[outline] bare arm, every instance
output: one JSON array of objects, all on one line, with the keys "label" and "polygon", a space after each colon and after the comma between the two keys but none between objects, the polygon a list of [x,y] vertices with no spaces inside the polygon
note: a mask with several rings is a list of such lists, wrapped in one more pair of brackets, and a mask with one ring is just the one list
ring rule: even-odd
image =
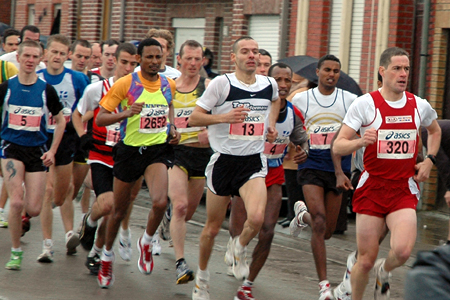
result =
[{"label": "bare arm", "polygon": [[353,187],[350,180],[344,173],[342,169],[342,156],[337,154],[333,151],[333,145],[342,127],[341,125],[341,127],[336,134],[333,139],[331,143],[331,149],[330,147],[331,156],[335,172],[336,180],[336,185],[338,189],[346,190],[353,189]]},{"label": "bare arm", "polygon": [[189,118],[189,126],[196,127],[205,126],[223,123],[239,123],[243,121],[247,115],[247,112],[251,110],[242,106],[235,108],[224,114],[208,114],[208,111],[197,105],[192,113]]},{"label": "bare arm", "polygon": [[[171,144],[175,144],[175,145],[179,143],[181,136],[181,134],[176,130],[174,126],[170,126],[170,130],[169,135],[171,135],[171,139],[169,143]],[[170,119],[173,123],[175,119],[174,114],[174,109],[172,101],[169,106],[169,121]]]},{"label": "bare arm", "polygon": [[337,155],[344,156],[349,155],[360,148],[365,147],[376,142],[377,137],[376,134],[376,130],[372,128],[365,131],[364,135],[359,139],[354,139],[355,135],[356,135],[356,131],[344,123],[341,127],[339,132],[332,146],[332,152]]},{"label": "bare arm", "polygon": [[278,133],[276,129],[276,122],[278,118],[281,104],[281,102],[280,98],[276,99],[278,100],[272,101],[271,110],[269,114],[269,119],[268,132],[266,137],[269,142],[274,142],[276,137],[277,137]]},{"label": "bare arm", "polygon": [[62,112],[61,110],[58,114],[58,115],[54,116],[54,119],[56,123],[55,126],[52,143],[50,149],[41,156],[43,163],[46,167],[48,167],[53,164],[54,164],[54,157],[56,153],[64,133],[66,122]]},{"label": "bare arm", "polygon": [[83,117],[79,111],[78,110],[76,108],[72,115],[72,122],[75,129],[79,137],[80,137],[85,134],[82,118]]},{"label": "bare arm", "polygon": [[107,126],[121,121],[134,115],[139,114],[142,110],[144,102],[134,102],[130,108],[119,113],[113,113],[109,111],[102,107],[101,107],[96,119],[97,120],[95,120],[98,126]]},{"label": "bare arm", "polygon": [[[436,155],[439,149],[441,140],[441,129],[439,125],[434,119],[430,126],[426,127],[428,133],[428,137],[427,144],[428,154]],[[415,168],[416,168],[417,172],[414,178],[417,182],[426,181],[429,177],[429,175],[433,165],[432,161],[429,159],[425,159],[423,162],[416,164]]]}]

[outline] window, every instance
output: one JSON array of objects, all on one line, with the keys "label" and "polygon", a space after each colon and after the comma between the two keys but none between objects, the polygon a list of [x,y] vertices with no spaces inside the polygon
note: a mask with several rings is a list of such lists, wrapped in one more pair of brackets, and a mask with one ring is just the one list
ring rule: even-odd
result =
[{"label": "window", "polygon": [[29,6],[28,4],[28,25],[35,25],[35,6],[34,4],[30,4]]}]

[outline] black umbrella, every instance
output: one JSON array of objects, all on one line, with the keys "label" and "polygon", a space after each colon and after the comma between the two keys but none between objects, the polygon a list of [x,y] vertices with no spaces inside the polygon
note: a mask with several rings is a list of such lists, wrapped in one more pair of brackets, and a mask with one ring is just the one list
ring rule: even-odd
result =
[{"label": "black umbrella", "polygon": [[5,30],[9,28],[10,28],[12,27],[7,24],[0,22],[0,36],[3,36]]},{"label": "black umbrella", "polygon": [[[340,77],[337,83],[337,87],[350,92],[359,96],[363,95],[362,91],[356,81],[343,71],[340,71]],[[301,76],[318,85],[318,78],[316,74],[317,62],[309,64],[302,68],[294,72]]]},{"label": "black umbrella", "polygon": [[318,59],[307,55],[296,55],[298,56],[293,56],[281,59],[278,61],[287,64],[296,74],[298,70],[299,70],[303,68],[312,63],[316,63],[317,65]]}]

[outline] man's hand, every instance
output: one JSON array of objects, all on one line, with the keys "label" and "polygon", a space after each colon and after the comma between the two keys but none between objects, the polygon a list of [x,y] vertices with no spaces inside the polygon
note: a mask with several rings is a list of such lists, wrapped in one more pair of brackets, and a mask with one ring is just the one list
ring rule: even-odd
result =
[{"label": "man's hand", "polygon": [[128,117],[131,117],[137,114],[141,114],[140,113],[142,110],[144,103],[145,102],[134,102],[129,109],[125,110],[128,112]]},{"label": "man's hand", "polygon": [[169,134],[171,138],[170,139],[169,144],[176,145],[180,142],[181,134],[173,127],[175,126],[170,126],[170,130]]},{"label": "man's hand", "polygon": [[375,129],[371,128],[369,129],[367,129],[364,134],[359,141],[360,142],[362,147],[366,147],[373,144],[377,141],[377,132]]},{"label": "man's hand", "polygon": [[426,181],[429,177],[429,175],[433,165],[432,161],[429,159],[425,159],[424,161],[415,165],[416,173],[413,178],[416,182],[421,182]]},{"label": "man's hand", "polygon": [[336,174],[336,187],[340,190],[348,191],[349,190],[353,190],[353,187],[350,180],[345,174],[341,172]]},{"label": "man's hand", "polygon": [[240,123],[244,122],[245,118],[250,110],[250,109],[243,107],[245,106],[240,106],[233,109],[229,112],[225,114],[225,123]]},{"label": "man's hand", "polygon": [[306,152],[304,150],[300,145],[297,145],[295,149],[296,150],[296,154],[294,155],[293,159],[292,159],[294,163],[298,164],[302,164],[303,163],[307,160],[308,156]]},{"label": "man's hand", "polygon": [[199,143],[205,145],[209,144],[208,133],[207,127],[206,129],[204,126],[198,134],[198,139]]},{"label": "man's hand", "polygon": [[39,158],[43,161],[44,166],[49,167],[55,163],[55,157],[54,159],[55,154],[50,150],[46,152]]},{"label": "man's hand", "polygon": [[275,127],[268,127],[268,131],[266,137],[266,138],[269,143],[273,143],[278,135],[278,132]]}]

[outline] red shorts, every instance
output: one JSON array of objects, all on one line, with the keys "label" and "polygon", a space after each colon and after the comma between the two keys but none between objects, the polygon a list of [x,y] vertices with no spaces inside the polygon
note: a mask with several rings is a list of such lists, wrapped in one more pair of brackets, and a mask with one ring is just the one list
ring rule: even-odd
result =
[{"label": "red shorts", "polygon": [[361,175],[357,188],[354,193],[352,201],[353,211],[360,214],[364,214],[382,218],[391,213],[401,209],[410,208],[415,210],[418,202],[418,197],[414,192],[420,192],[417,183],[410,183],[408,179],[395,181],[367,175],[369,174],[365,170]]},{"label": "red shorts", "polygon": [[270,187],[272,185],[277,184],[282,185],[285,181],[284,173],[284,169],[282,165],[278,167],[269,167],[268,169],[268,173],[265,178],[266,187]]}]

